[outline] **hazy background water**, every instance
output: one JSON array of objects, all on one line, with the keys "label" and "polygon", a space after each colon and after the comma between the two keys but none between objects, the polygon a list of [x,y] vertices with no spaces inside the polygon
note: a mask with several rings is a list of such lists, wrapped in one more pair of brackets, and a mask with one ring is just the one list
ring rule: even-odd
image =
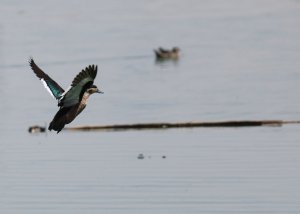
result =
[{"label": "hazy background water", "polygon": [[[106,93],[92,96],[86,109],[70,126],[85,125],[150,122],[159,122],[275,119],[299,120],[300,106],[300,1],[295,0],[211,1],[179,1],[169,0],[144,1],[8,1],[0,0],[0,95],[1,99],[0,142],[0,213],[7,213],[200,213],[300,213],[300,166],[299,125],[288,125],[281,127],[268,127],[221,129],[189,129],[154,131],[102,132],[67,132],[30,135],[26,129],[33,124],[47,125],[57,111],[56,102],[49,96],[28,66],[28,59],[31,55],[38,65],[65,88],[82,68],[90,64],[97,64],[100,69],[95,83]],[[180,60],[161,63],[155,62],[153,50],[159,46],[170,48],[177,45],[183,51]],[[145,154],[145,160],[136,159],[139,153]]]}]

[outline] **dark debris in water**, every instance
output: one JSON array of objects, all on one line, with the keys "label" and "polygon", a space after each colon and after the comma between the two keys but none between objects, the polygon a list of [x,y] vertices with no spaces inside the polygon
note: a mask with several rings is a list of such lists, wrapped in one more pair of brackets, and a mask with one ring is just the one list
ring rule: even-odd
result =
[{"label": "dark debris in water", "polygon": [[[145,159],[145,155],[142,153],[140,153],[137,157],[137,159],[142,159],[140,160]],[[162,155],[161,158],[164,159],[166,158],[166,155]],[[151,159],[153,157],[150,155],[149,154],[148,159]]]}]

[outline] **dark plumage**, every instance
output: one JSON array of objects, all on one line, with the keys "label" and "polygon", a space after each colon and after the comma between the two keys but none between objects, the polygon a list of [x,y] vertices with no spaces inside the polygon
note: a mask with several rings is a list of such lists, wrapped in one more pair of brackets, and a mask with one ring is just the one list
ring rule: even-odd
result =
[{"label": "dark plumage", "polygon": [[29,63],[32,69],[37,76],[42,82],[46,88],[54,98],[58,100],[58,105],[60,108],[54,117],[48,128],[50,131],[54,129],[58,133],[63,129],[65,125],[71,123],[83,110],[86,106],[89,96],[94,93],[102,93],[93,83],[96,77],[97,73],[97,66],[93,65],[90,65],[80,72],[73,80],[69,89],[65,91],[51,78],[38,67],[35,63],[33,59],[29,59]]}]

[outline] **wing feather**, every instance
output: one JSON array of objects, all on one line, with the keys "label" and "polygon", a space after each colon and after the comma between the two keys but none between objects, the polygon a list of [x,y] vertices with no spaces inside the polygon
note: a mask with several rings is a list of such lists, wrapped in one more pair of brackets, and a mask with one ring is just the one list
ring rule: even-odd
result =
[{"label": "wing feather", "polygon": [[76,76],[72,82],[70,87],[63,95],[62,93],[62,97],[59,101],[59,106],[68,107],[72,106],[80,102],[80,101],[85,90],[92,85],[97,74],[97,66],[93,65],[89,65]]},{"label": "wing feather", "polygon": [[56,99],[60,99],[62,94],[64,93],[64,91],[60,86],[59,84],[58,84],[50,77],[45,73],[37,66],[32,58],[30,58],[29,61],[29,63],[33,71],[36,75],[42,82],[45,87],[52,96]]}]

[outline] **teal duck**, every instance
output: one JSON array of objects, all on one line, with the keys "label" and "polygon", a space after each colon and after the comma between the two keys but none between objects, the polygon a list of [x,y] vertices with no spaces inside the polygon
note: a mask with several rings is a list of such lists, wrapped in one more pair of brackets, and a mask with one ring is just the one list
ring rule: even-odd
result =
[{"label": "teal duck", "polygon": [[70,86],[68,90],[64,91],[64,89],[37,66],[32,58],[29,61],[30,66],[36,75],[42,82],[45,87],[50,93],[58,102],[59,110],[54,117],[47,130],[54,130],[58,133],[63,129],[65,125],[71,123],[83,110],[86,106],[89,96],[94,93],[103,93],[93,83],[96,77],[97,73],[97,66],[93,65],[90,65],[84,69],[75,77]]},{"label": "teal duck", "polygon": [[180,50],[178,47],[175,47],[170,50],[159,47],[157,50],[154,50],[155,54],[157,59],[177,59],[179,58],[179,54]]}]

